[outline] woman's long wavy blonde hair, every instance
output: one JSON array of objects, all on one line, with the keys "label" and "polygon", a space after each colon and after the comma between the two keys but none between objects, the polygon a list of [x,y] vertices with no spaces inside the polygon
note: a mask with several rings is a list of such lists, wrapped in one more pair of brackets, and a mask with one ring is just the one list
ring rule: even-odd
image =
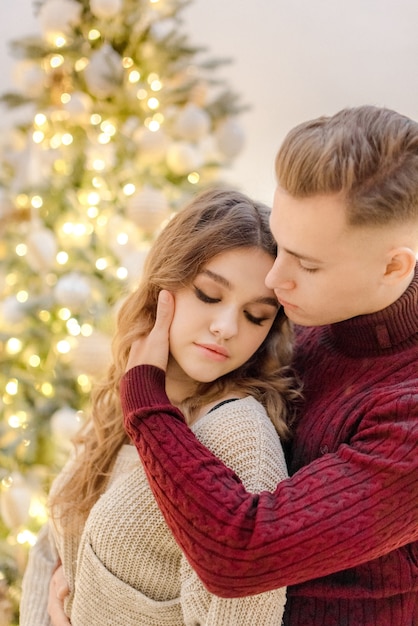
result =
[{"label": "woman's long wavy blonde hair", "polygon": [[[190,284],[205,265],[218,254],[237,248],[261,248],[275,259],[276,245],[269,229],[269,210],[265,205],[251,200],[241,192],[219,189],[202,192],[173,218],[157,238],[147,258],[140,285],[125,301],[118,314],[117,328],[112,344],[113,361],[104,382],[95,388],[92,398],[91,417],[75,439],[77,452],[70,478],[61,490],[52,497],[50,503],[53,516],[58,516],[65,527],[75,517],[84,521],[93,505],[104,490],[118,452],[123,444],[128,442],[124,427],[119,395],[119,383],[125,372],[130,346],[140,336],[149,333],[155,321],[158,294],[163,288],[172,292]],[[182,409],[191,415],[200,406],[221,397],[226,389],[236,389],[253,396],[264,405],[278,432],[284,438],[289,437],[289,427],[300,392],[299,387],[289,367],[292,354],[292,334],[290,324],[280,308],[266,339],[253,356],[238,369],[211,383],[201,383],[193,398],[186,399]]]}]

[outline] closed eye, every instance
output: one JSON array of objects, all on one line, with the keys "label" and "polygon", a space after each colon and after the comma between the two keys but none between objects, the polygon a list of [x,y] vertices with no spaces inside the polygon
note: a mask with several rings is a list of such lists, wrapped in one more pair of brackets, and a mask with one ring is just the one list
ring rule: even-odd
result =
[{"label": "closed eye", "polygon": [[260,326],[266,321],[271,318],[265,317],[256,317],[251,314],[247,311],[245,311],[245,315],[248,320],[249,321],[254,324]]},{"label": "closed eye", "polygon": [[301,269],[304,271],[311,273],[317,272],[318,270],[318,268],[311,268],[305,267],[302,265],[301,264]]},{"label": "closed eye", "polygon": [[195,296],[196,294],[197,298],[203,302],[211,304],[212,303],[216,303],[220,302],[220,298],[213,298],[209,296],[200,289],[198,287],[194,286]]}]

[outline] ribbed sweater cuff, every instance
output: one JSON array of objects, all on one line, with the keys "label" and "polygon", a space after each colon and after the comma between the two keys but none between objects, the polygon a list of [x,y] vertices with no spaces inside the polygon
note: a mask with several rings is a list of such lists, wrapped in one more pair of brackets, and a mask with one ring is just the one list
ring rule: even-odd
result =
[{"label": "ribbed sweater cuff", "polygon": [[139,409],[147,407],[160,406],[165,406],[170,403],[165,391],[165,373],[162,369],[149,365],[139,365],[127,371],[121,380],[120,389],[122,406],[124,413],[129,412],[134,412]]},{"label": "ribbed sweater cuff", "polygon": [[124,416],[125,429],[135,443],[139,434],[136,429],[143,420],[148,417],[160,418],[165,419],[168,417],[173,417],[184,422],[185,420],[182,414],[176,407],[172,405],[165,391],[165,373],[162,369],[149,365],[140,365],[131,369],[122,377],[120,385],[120,394],[121,404]]}]

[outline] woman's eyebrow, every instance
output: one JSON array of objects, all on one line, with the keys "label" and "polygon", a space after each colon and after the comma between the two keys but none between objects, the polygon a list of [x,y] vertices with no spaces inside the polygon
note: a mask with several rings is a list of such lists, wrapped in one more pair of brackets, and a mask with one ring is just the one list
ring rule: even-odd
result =
[{"label": "woman's eyebrow", "polygon": [[207,269],[204,269],[199,273],[207,276],[216,282],[228,289],[231,289],[232,287],[231,283],[224,277]]},{"label": "woman's eyebrow", "polygon": [[258,298],[253,301],[254,303],[265,304],[274,307],[274,308],[279,310],[280,306],[278,302],[275,298],[266,296],[268,297],[264,297]]},{"label": "woman's eyebrow", "polygon": [[[224,277],[208,269],[203,269],[199,274],[205,275],[219,284],[228,289],[232,289],[231,283]],[[277,300],[273,297],[265,296],[261,296],[263,297],[253,299],[253,304],[265,304],[273,307],[278,310],[279,304]]]}]

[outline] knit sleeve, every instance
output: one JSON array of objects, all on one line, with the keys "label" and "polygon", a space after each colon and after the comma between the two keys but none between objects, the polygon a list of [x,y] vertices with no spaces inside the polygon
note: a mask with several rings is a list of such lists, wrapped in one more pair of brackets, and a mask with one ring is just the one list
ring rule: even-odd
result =
[{"label": "knit sleeve", "polygon": [[20,606],[20,626],[51,626],[51,622],[48,615],[47,607],[48,603],[49,583],[57,562],[58,556],[53,546],[50,527],[47,523],[41,530],[38,536],[36,544],[31,549],[22,584],[22,596]]},{"label": "knit sleeve", "polygon": [[[164,390],[164,372],[150,366],[139,366],[131,370],[121,383],[121,397],[127,429],[142,459],[152,490],[168,524],[191,564],[210,591],[224,597],[244,596],[310,580],[373,560],[418,538],[418,407],[416,391],[397,388],[380,394],[378,403],[371,408],[350,445],[342,444],[334,452],[325,454],[278,484],[274,492],[249,493],[236,475],[199,442],[169,402]],[[401,582],[395,572],[380,583],[382,593],[398,593]],[[146,398],[140,395],[146,387]]]},{"label": "knit sleeve", "polygon": [[[287,470],[280,440],[263,407],[252,398],[246,398],[225,405],[208,414],[192,427],[198,439],[203,443],[239,476],[246,488],[252,491],[274,490],[278,482],[287,477]],[[236,599],[225,599],[211,594],[207,591],[187,560],[183,556],[181,570],[181,603],[185,624],[205,624],[205,626],[228,626],[232,624],[243,626],[268,626],[272,624],[281,624],[286,598],[286,591],[283,587],[272,591]]]}]

